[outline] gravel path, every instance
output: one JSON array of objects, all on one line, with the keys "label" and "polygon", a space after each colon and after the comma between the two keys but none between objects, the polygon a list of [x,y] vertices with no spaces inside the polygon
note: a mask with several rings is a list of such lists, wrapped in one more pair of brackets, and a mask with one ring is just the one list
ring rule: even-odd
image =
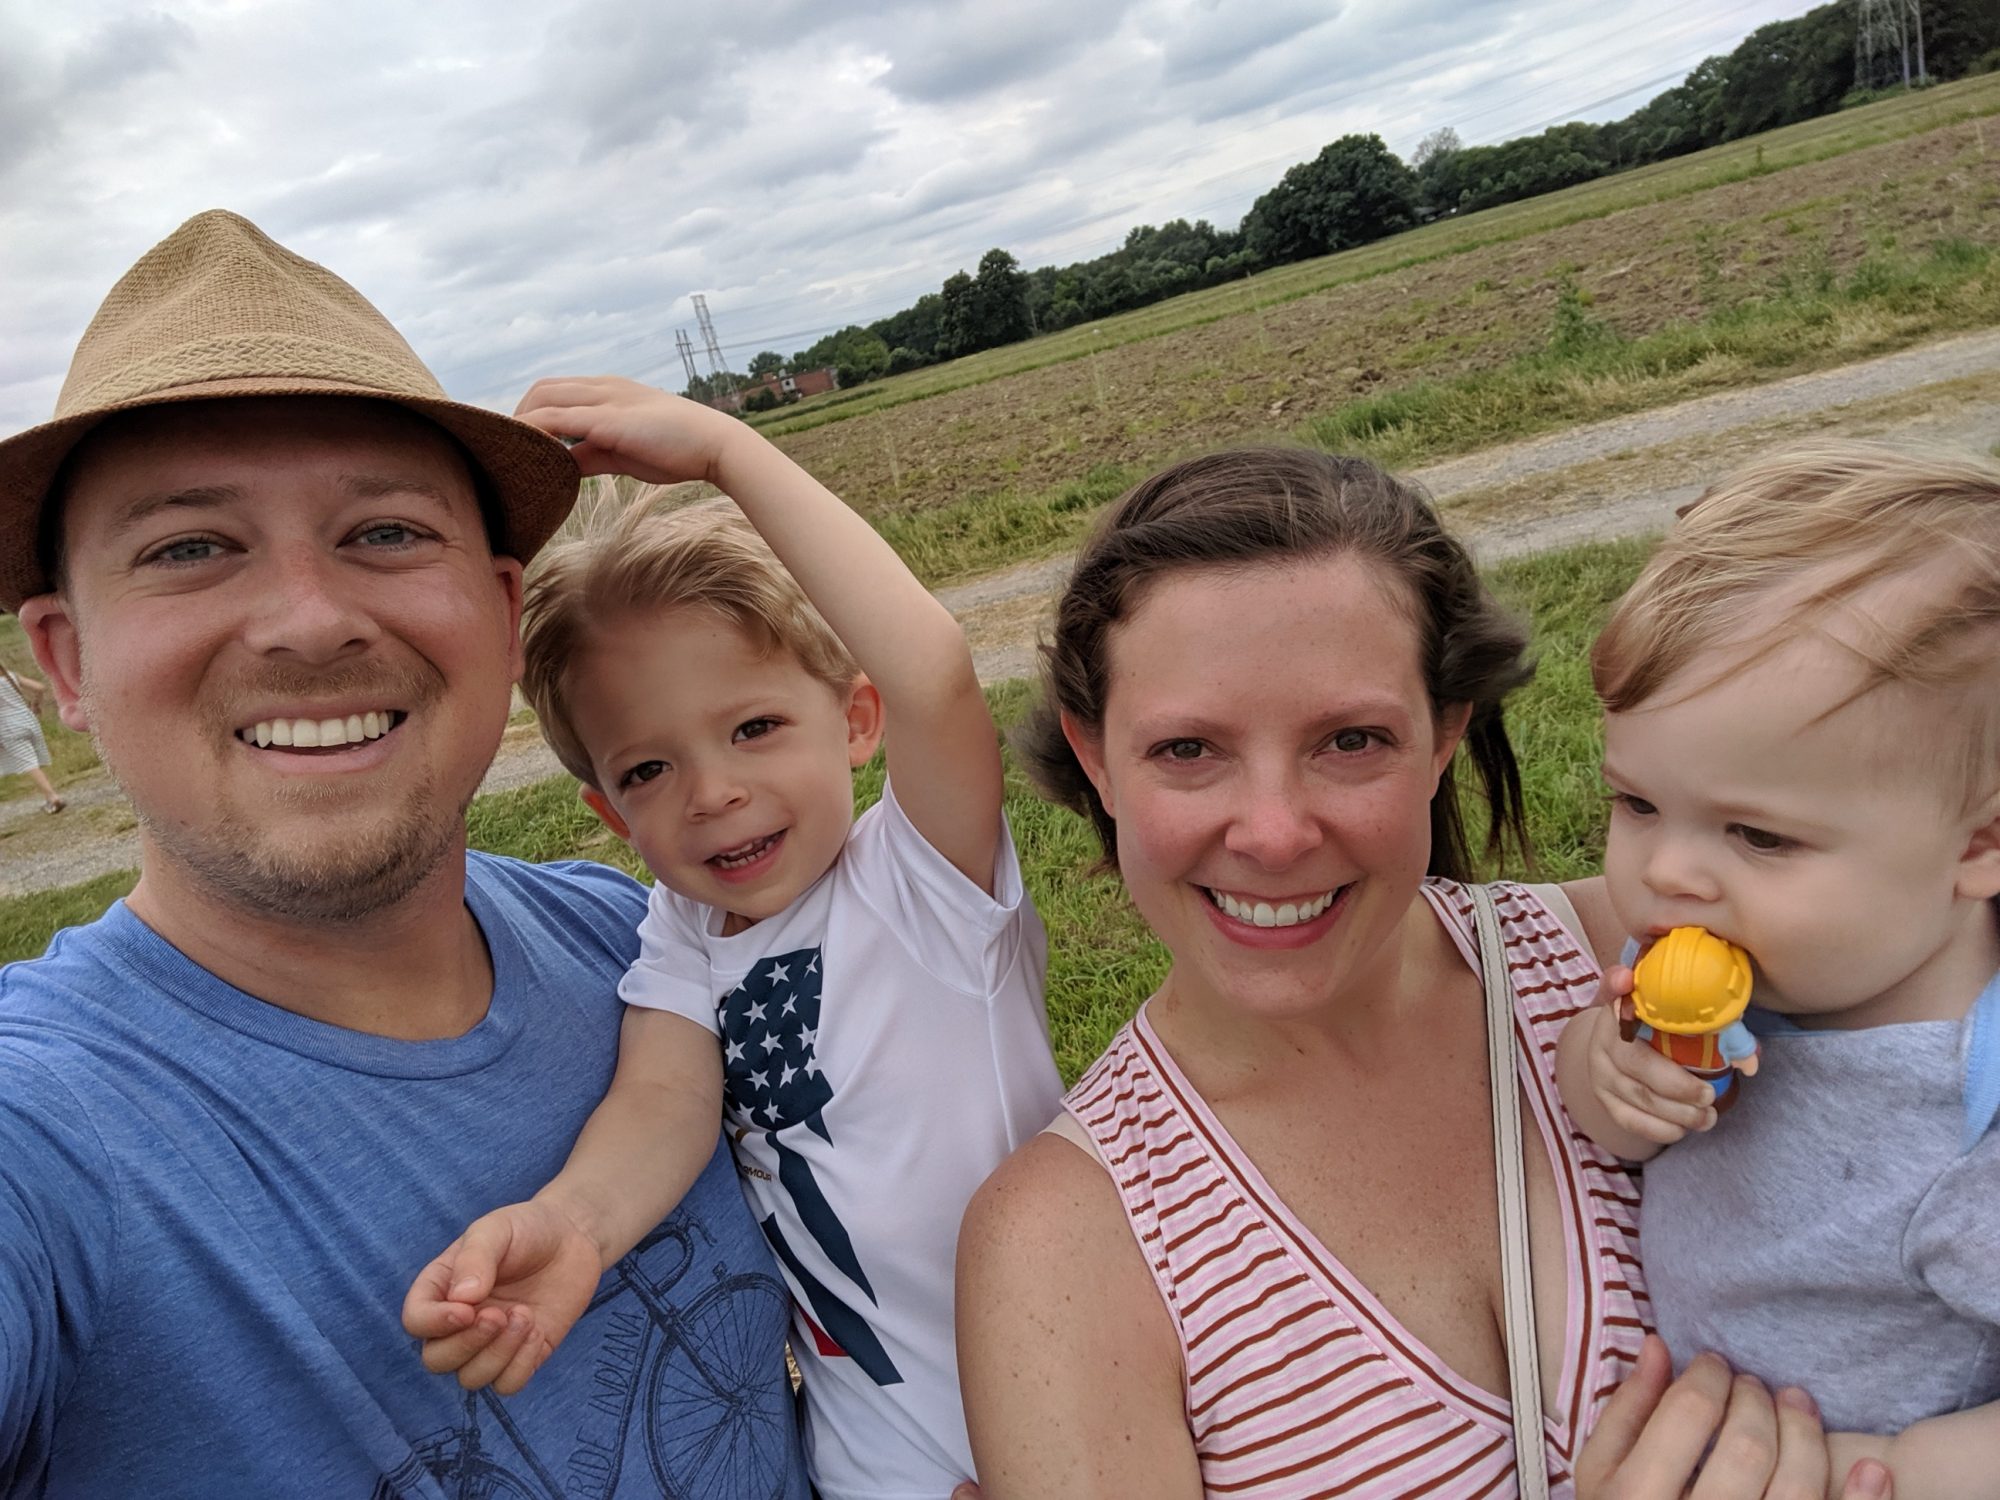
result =
[{"label": "gravel path", "polygon": [[[1897,395],[1967,377],[2000,372],[2000,330],[1989,330],[1854,364],[1700,398],[1630,416],[1606,420],[1447,460],[1408,472],[1444,507],[1462,493],[1490,488],[1633,451]],[[1059,557],[1026,564],[941,590],[937,596],[958,614],[1023,595],[1050,593],[1066,574],[1069,558]],[[1678,499],[1662,509],[1670,518]]]},{"label": "gravel path", "polygon": [[[1848,366],[1721,394],[1476,453],[1413,471],[1484,561],[1586,541],[1656,532],[1713,476],[1759,446],[1818,431],[1920,438],[1923,442],[1986,452],[2000,439],[2000,329],[1954,339]],[[131,808],[108,780],[97,776],[64,789],[69,808],[49,818],[23,778],[20,796],[0,805],[0,897],[69,885],[138,863]],[[1050,596],[1067,574],[1067,557],[1030,563],[939,591],[939,598],[965,622],[982,679],[993,682],[1031,672],[1035,639]],[[531,727],[510,728],[481,791],[502,791],[560,774],[560,768]]]}]

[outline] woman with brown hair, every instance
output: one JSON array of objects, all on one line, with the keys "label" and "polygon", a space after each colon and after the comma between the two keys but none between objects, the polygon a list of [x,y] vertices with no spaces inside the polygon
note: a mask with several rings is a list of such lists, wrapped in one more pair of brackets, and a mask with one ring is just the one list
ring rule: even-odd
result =
[{"label": "woman with brown hair", "polygon": [[1524,632],[1489,596],[1422,496],[1369,464],[1302,451],[1254,450],[1194,459],[1145,481],[1112,508],[1078,558],[1046,650],[1047,694],[1024,745],[1046,794],[1089,815],[1139,911],[1171,954],[1169,977],[1071,1092],[1058,1123],[1007,1161],[972,1203],[959,1243],[959,1347],[971,1433],[985,1497],[1680,1495],[1718,1432],[1697,1496],[1821,1495],[1827,1459],[1812,1407],[1700,1360],[1671,1388],[1636,1270],[1636,1180],[1569,1127],[1550,1070],[1561,1023],[1596,998],[1599,964],[1622,941],[1597,883],[1474,886],[1453,761],[1477,776],[1488,855],[1525,844],[1519,779],[1501,716],[1504,696],[1530,676]]}]

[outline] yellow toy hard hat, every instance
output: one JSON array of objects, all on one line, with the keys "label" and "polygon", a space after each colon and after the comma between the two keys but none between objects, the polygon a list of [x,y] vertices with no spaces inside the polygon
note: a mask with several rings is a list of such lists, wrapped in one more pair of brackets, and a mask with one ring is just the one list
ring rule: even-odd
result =
[{"label": "yellow toy hard hat", "polygon": [[1752,987],[1752,969],[1746,951],[1696,926],[1675,928],[1653,944],[1636,966],[1633,1002],[1638,1019],[1658,1031],[1681,1035],[1700,1035],[1717,1031],[1740,1019],[1747,1008]]}]

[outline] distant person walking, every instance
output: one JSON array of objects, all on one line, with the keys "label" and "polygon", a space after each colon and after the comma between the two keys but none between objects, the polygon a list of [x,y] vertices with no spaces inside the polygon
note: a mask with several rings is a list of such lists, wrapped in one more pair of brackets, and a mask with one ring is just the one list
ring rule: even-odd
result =
[{"label": "distant person walking", "polygon": [[65,807],[45,769],[51,761],[37,712],[26,701],[31,694],[38,708],[46,692],[46,686],[35,679],[17,675],[0,663],[0,775],[27,774],[43,796],[45,812],[58,813]]}]

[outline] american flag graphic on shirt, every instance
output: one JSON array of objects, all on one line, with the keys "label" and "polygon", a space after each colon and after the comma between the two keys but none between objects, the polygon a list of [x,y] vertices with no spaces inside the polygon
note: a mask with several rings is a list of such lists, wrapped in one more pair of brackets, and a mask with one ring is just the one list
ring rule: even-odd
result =
[{"label": "american flag graphic on shirt", "polygon": [[823,1192],[807,1159],[786,1145],[781,1133],[802,1127],[835,1145],[823,1114],[834,1093],[817,1060],[823,977],[820,948],[809,948],[761,958],[717,1003],[718,1028],[724,1051],[726,1107],[740,1135],[759,1130],[777,1157],[779,1186],[791,1200],[799,1224],[860,1297],[852,1297],[825,1283],[803,1264],[774,1213],[765,1215],[761,1226],[802,1297],[819,1355],[852,1358],[879,1386],[900,1383],[901,1377],[858,1305],[861,1297],[871,1306],[879,1301],[856,1255],[850,1235]]}]

